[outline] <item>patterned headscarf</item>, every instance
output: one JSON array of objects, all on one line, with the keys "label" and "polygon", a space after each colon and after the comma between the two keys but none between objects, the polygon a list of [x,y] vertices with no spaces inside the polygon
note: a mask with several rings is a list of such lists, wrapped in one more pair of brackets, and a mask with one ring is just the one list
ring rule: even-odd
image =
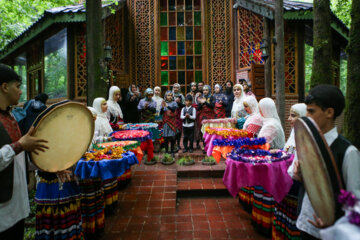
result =
[{"label": "patterned headscarf", "polygon": [[222,86],[219,84],[215,84],[214,88],[216,89],[218,87],[220,90],[220,94],[222,90]]},{"label": "patterned headscarf", "polygon": [[205,85],[204,87],[203,85],[203,90],[206,89],[208,89],[209,92],[208,95],[205,96],[204,94],[202,95],[206,98],[207,98],[211,97],[211,87],[209,85]]}]

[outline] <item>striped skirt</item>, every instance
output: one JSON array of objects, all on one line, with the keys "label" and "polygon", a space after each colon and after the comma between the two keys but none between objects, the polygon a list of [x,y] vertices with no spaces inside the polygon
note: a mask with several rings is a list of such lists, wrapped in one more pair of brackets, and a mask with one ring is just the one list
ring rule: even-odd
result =
[{"label": "striped skirt", "polygon": [[254,187],[242,187],[240,191],[238,195],[239,195],[239,201],[240,203],[246,211],[251,213],[252,209],[252,207],[254,200]]},{"label": "striped skirt", "polygon": [[104,193],[101,179],[89,179],[80,181],[81,203],[81,211],[83,224],[82,225],[84,234],[88,235],[91,234],[99,233],[103,231],[105,226],[104,211],[105,202],[104,199]]},{"label": "striped skirt", "polygon": [[125,173],[117,178],[118,182],[118,189],[124,189],[131,181],[132,171],[131,173],[131,168],[129,168],[129,169],[125,171]]},{"label": "striped skirt", "polygon": [[298,197],[299,183],[295,181],[289,193],[280,203],[276,203],[274,217],[272,233],[272,239],[277,240],[289,239],[294,240],[301,240],[300,231],[297,229],[296,224],[297,217]]},{"label": "striped skirt", "polygon": [[272,226],[274,214],[275,204],[275,202],[273,198],[270,194],[266,192],[264,188],[260,186],[255,186],[254,189],[254,199],[252,211],[252,223],[255,229],[256,230],[261,233],[267,236],[271,236]]},{"label": "striped skirt", "polygon": [[105,210],[109,210],[112,211],[117,204],[118,200],[118,182],[117,178],[112,178],[110,179],[104,180],[102,181],[102,185],[104,193],[105,206]]},{"label": "striped skirt", "polygon": [[65,182],[60,190],[59,187],[59,183],[57,178],[53,180],[47,180],[41,177],[40,176],[40,181],[37,186],[37,190],[35,198],[35,202],[37,203],[36,210],[36,239],[69,239],[74,240],[83,238],[82,223],[80,208],[80,194],[79,189],[75,181]]}]

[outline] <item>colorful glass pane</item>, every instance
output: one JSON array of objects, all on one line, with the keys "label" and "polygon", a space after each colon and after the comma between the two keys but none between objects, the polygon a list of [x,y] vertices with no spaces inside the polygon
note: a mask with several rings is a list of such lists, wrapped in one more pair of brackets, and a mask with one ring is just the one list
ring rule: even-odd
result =
[{"label": "colorful glass pane", "polygon": [[177,83],[177,72],[175,71],[170,71],[170,84],[172,85],[176,83]]},{"label": "colorful glass pane", "polygon": [[194,82],[194,72],[192,71],[187,71],[186,74],[186,80],[187,84],[191,84],[189,83]]},{"label": "colorful glass pane", "polygon": [[202,54],[202,42],[200,41],[195,41],[195,54]]},{"label": "colorful glass pane", "polygon": [[186,59],[186,69],[193,69],[193,56],[187,56]]},{"label": "colorful glass pane", "polygon": [[178,59],[178,69],[185,69],[185,56],[179,56]]},{"label": "colorful glass pane", "polygon": [[161,42],[161,56],[167,56],[168,54],[168,42]]},{"label": "colorful glass pane", "polygon": [[201,40],[201,27],[194,27],[194,39],[197,40]]},{"label": "colorful glass pane", "polygon": [[176,55],[176,42],[169,42],[169,55],[173,56]]},{"label": "colorful glass pane", "polygon": [[193,40],[193,27],[186,27],[186,40]]},{"label": "colorful glass pane", "polygon": [[169,25],[172,26],[176,26],[176,13],[174,12],[169,12]]},{"label": "colorful glass pane", "polygon": [[202,71],[196,71],[195,74],[195,81],[198,82],[202,81]]},{"label": "colorful glass pane", "polygon": [[161,70],[168,70],[168,57],[161,57]]},{"label": "colorful glass pane", "polygon": [[169,79],[168,72],[166,71],[162,71],[161,74],[161,85],[168,85]]},{"label": "colorful glass pane", "polygon": [[200,56],[196,56],[195,59],[195,69],[202,69],[202,57]]},{"label": "colorful glass pane", "polygon": [[165,27],[161,27],[161,41],[165,41],[168,40],[168,35],[167,28]]},{"label": "colorful glass pane", "polygon": [[201,0],[194,0],[194,10],[201,10]]},{"label": "colorful glass pane", "polygon": [[167,4],[168,0],[161,0],[160,3],[160,11],[167,11]]},{"label": "colorful glass pane", "polygon": [[194,25],[197,26],[201,26],[201,12],[194,12]]},{"label": "colorful glass pane", "polygon": [[169,11],[175,11],[176,7],[175,6],[175,0],[169,0]]},{"label": "colorful glass pane", "polygon": [[192,6],[193,6],[192,0],[187,0],[185,1],[186,9],[187,10],[192,10]]},{"label": "colorful glass pane", "polygon": [[193,25],[193,13],[191,12],[186,12],[185,17],[186,25],[190,25],[189,26]]},{"label": "colorful glass pane", "polygon": [[187,43],[186,41],[186,55],[193,55],[193,42],[192,41],[188,41]]},{"label": "colorful glass pane", "polygon": [[183,42],[178,42],[178,47],[177,45],[178,49],[178,55],[184,55],[185,53],[185,43]]},{"label": "colorful glass pane", "polygon": [[177,40],[185,40],[185,32],[184,34],[185,28],[183,27],[177,27]]},{"label": "colorful glass pane", "polygon": [[169,27],[169,40],[176,40],[176,28],[174,27]]},{"label": "colorful glass pane", "polygon": [[177,10],[179,11],[183,11],[184,9],[184,0],[177,0]]},{"label": "colorful glass pane", "polygon": [[185,72],[183,71],[179,71],[178,74],[178,80],[179,84],[185,84]]},{"label": "colorful glass pane", "polygon": [[167,13],[165,12],[161,12],[160,15],[160,25],[163,26],[167,26]]},{"label": "colorful glass pane", "polygon": [[169,58],[169,62],[170,70],[175,70],[176,68],[176,57],[174,56],[170,56]]},{"label": "colorful glass pane", "polygon": [[184,24],[184,12],[178,12],[177,15],[177,25],[179,26],[183,26]]}]

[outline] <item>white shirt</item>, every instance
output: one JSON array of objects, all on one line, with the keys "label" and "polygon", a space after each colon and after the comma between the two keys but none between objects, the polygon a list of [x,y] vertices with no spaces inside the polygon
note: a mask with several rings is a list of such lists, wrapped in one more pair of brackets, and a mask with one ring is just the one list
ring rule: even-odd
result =
[{"label": "white shirt", "polygon": [[[189,107],[185,106],[184,108],[183,106],[181,113],[181,117],[180,115],[181,120],[183,120],[185,119],[184,109],[188,110],[187,111],[189,110],[191,106]],[[194,108],[193,107],[192,112],[190,115],[190,119],[195,120],[196,118],[196,109]],[[186,127],[194,127],[194,122],[188,123],[186,123],[183,121],[183,125],[181,126]]]},{"label": "white shirt", "polygon": [[[341,171],[347,191],[350,191],[355,194],[357,198],[360,198],[360,152],[352,145],[347,148],[345,153]],[[313,215],[315,212],[308,197],[307,193],[305,193],[300,214],[299,214],[296,225],[298,229],[307,233],[315,237],[320,238],[320,230],[307,221],[310,220],[314,220]],[[338,136],[337,128],[335,127],[323,135],[329,147],[333,143]],[[297,157],[295,154],[295,158],[291,166],[289,167],[288,172],[290,176],[293,176],[293,165]]]},{"label": "white shirt", "polygon": [[0,233],[8,229],[14,225],[19,221],[27,217],[30,212],[30,208],[28,198],[26,175],[25,156],[24,151],[15,156],[15,152],[10,145],[4,145],[0,150],[0,171],[4,170],[13,160],[14,162],[14,177],[12,198],[8,201],[4,203],[0,203]]}]

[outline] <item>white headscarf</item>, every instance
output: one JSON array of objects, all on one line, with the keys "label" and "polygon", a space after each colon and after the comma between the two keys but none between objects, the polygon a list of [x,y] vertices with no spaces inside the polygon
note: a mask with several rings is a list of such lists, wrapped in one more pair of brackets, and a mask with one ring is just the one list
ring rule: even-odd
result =
[{"label": "white headscarf", "polygon": [[238,84],[236,84],[235,86],[234,84],[233,90],[236,88],[240,88],[241,90],[241,95],[238,97],[237,98],[234,93],[234,99],[234,100],[231,112],[231,117],[234,118],[239,118],[244,117],[246,116],[246,112],[244,108],[243,103],[245,96],[245,94],[242,85]]},{"label": "white headscarf", "polygon": [[[296,113],[299,116],[297,117],[302,117],[306,115],[306,104],[302,103],[299,103],[294,105],[290,108],[290,112],[292,111]],[[295,145],[295,137],[294,130],[292,127],[290,135],[284,147],[285,150],[292,146],[294,147]]]},{"label": "white headscarf", "polygon": [[94,117],[97,116],[97,110],[94,108],[90,106],[86,107],[88,108]]},{"label": "white headscarf", "polygon": [[264,118],[264,122],[263,126],[260,131],[258,137],[265,137],[268,143],[270,143],[271,147],[271,148],[278,149],[283,148],[285,143],[285,138],[284,131],[281,124],[280,119],[278,115],[274,101],[270,98],[264,98],[260,100],[259,104],[259,108]]},{"label": "white headscarf", "polygon": [[110,125],[109,120],[106,113],[102,112],[101,107],[102,103],[106,101],[104,98],[95,98],[93,102],[93,107],[97,112],[97,117],[95,123],[95,131],[98,131],[100,136],[107,136],[113,131]]},{"label": "white headscarf", "polygon": [[107,103],[108,105],[108,112],[112,114],[113,116],[117,117],[119,116],[122,120],[123,118],[123,114],[119,104],[114,99],[114,93],[116,92],[120,92],[120,88],[116,86],[112,86],[109,91],[109,95]]},{"label": "white headscarf", "polygon": [[152,100],[156,102],[156,109],[157,113],[159,113],[161,108],[161,105],[164,100],[164,99],[159,96],[156,96],[155,94],[155,90],[158,89],[160,90],[160,96],[161,94],[161,88],[158,86],[157,85],[154,89],[154,97],[153,95]]},{"label": "white headscarf", "polygon": [[251,113],[249,117],[246,120],[243,126],[243,129],[246,130],[249,124],[254,124],[260,126],[262,126],[263,122],[263,119],[259,112],[258,103],[255,97],[251,95],[244,97],[243,105],[245,102],[249,107],[251,111]]}]

